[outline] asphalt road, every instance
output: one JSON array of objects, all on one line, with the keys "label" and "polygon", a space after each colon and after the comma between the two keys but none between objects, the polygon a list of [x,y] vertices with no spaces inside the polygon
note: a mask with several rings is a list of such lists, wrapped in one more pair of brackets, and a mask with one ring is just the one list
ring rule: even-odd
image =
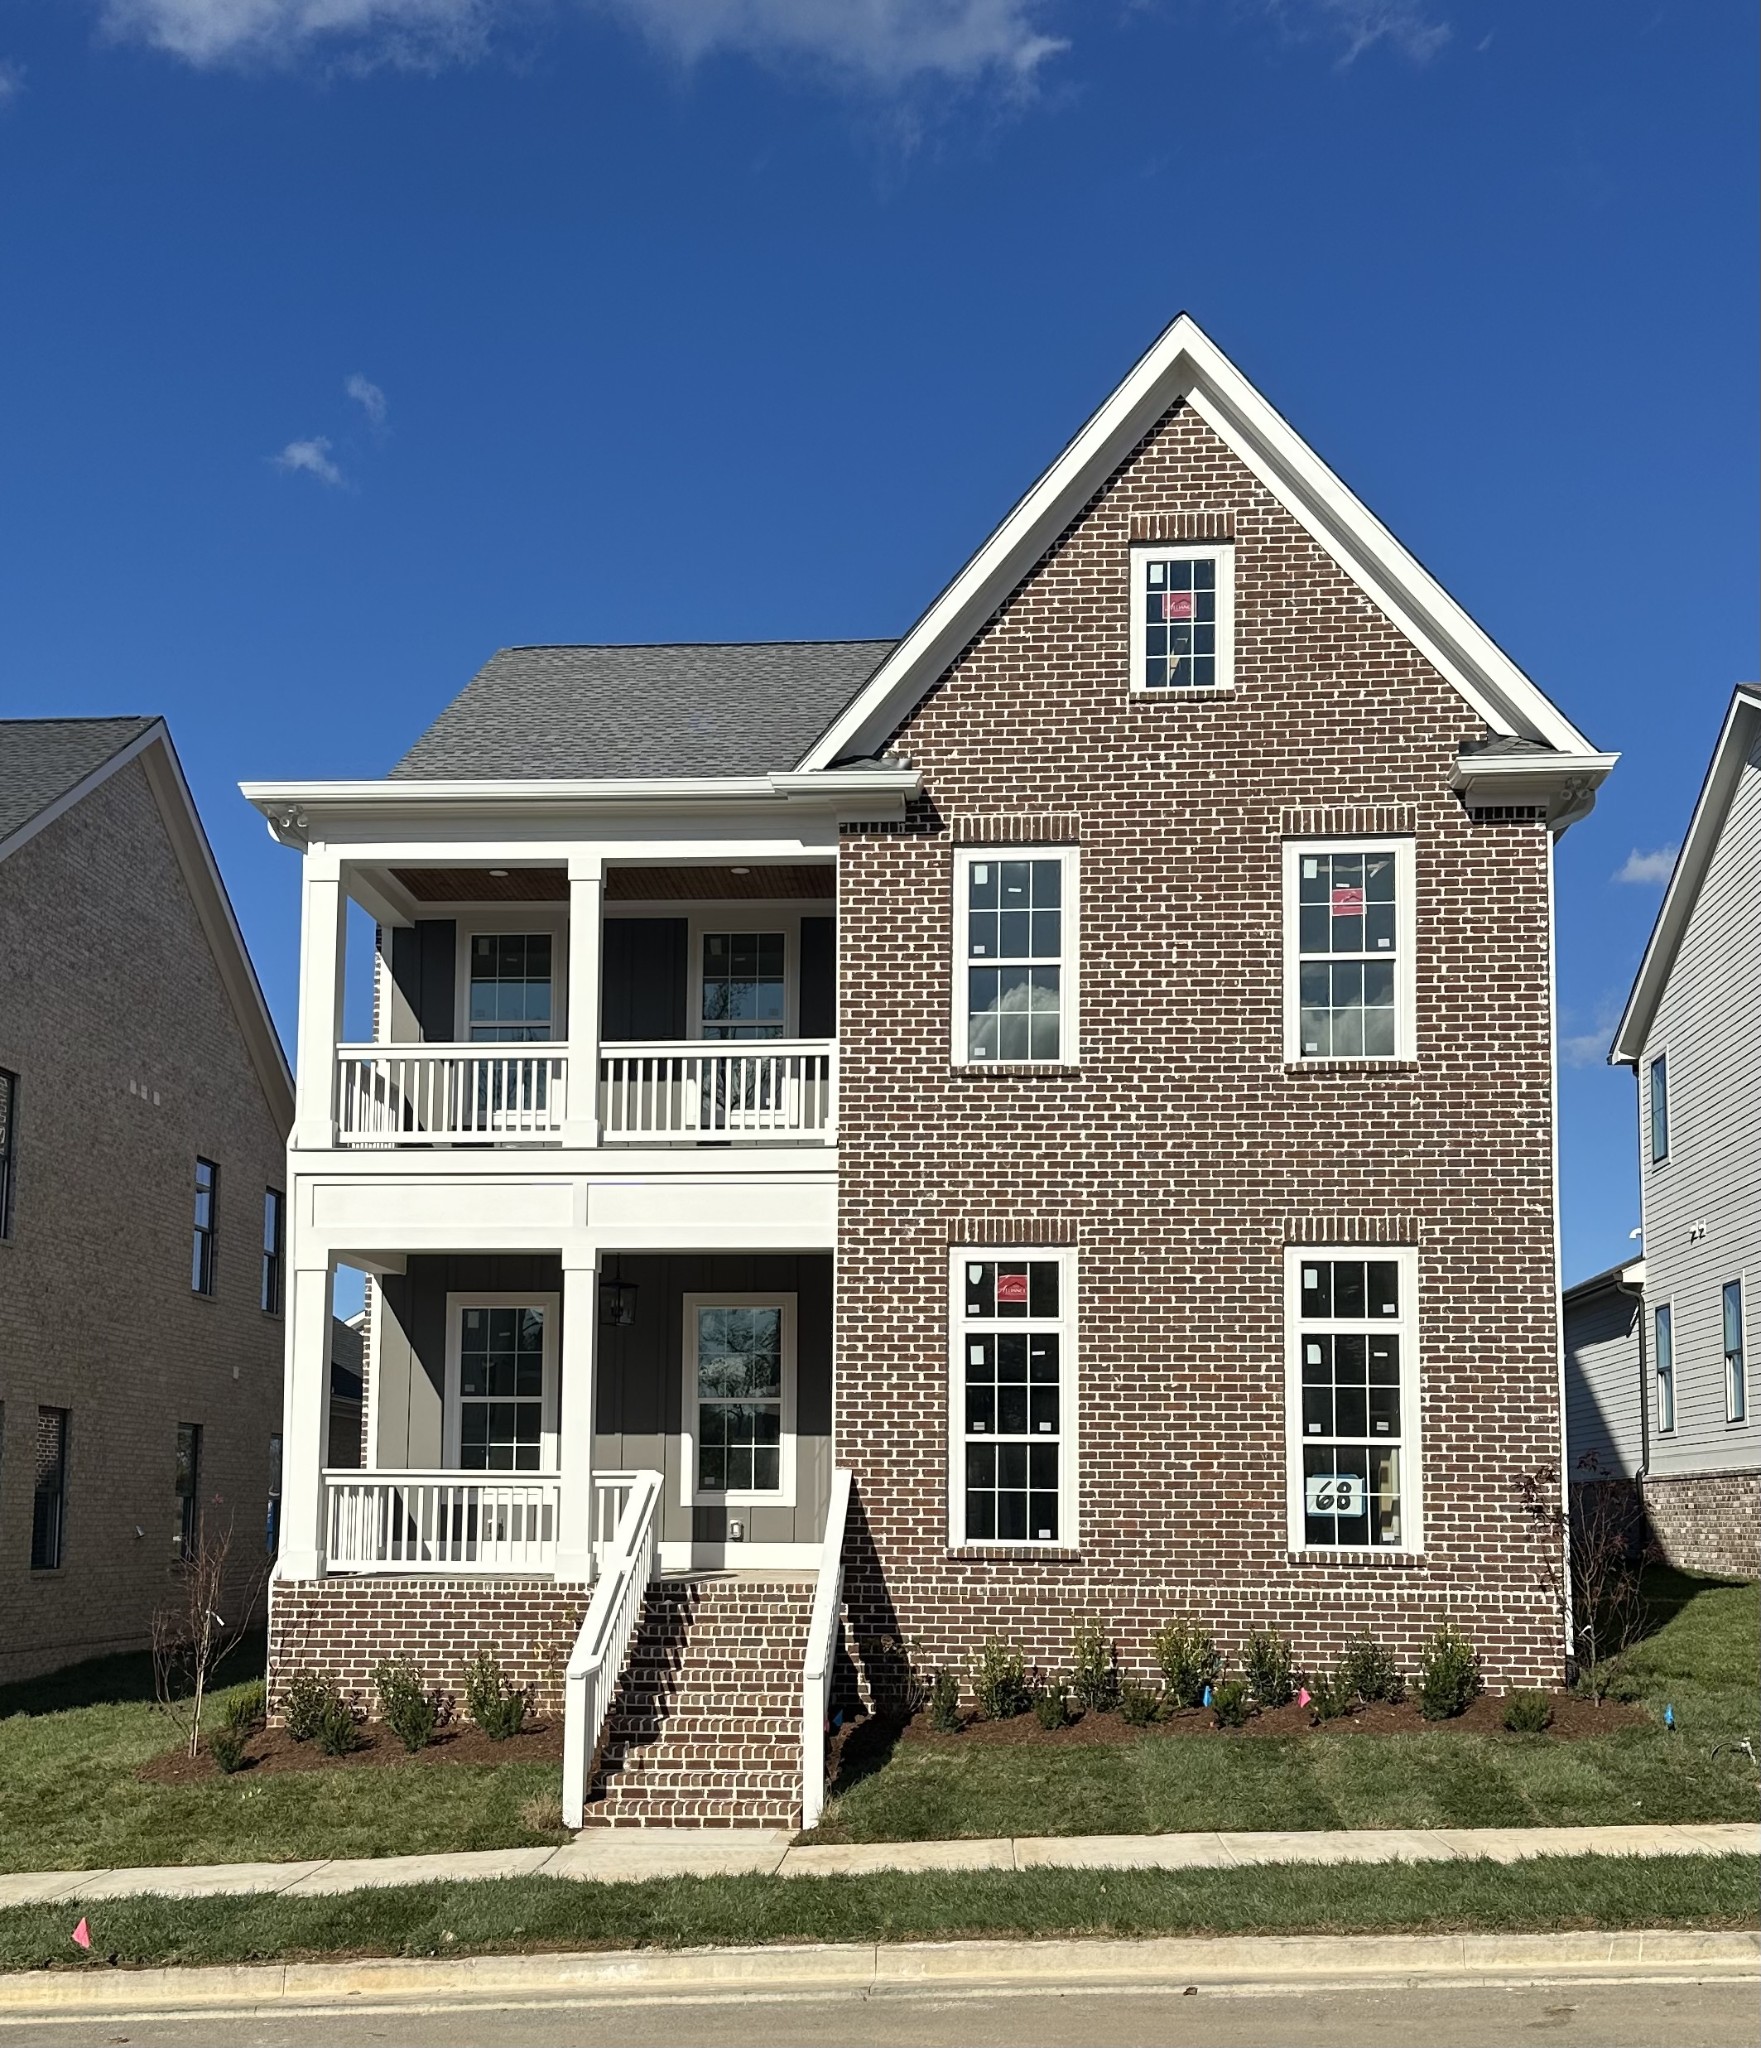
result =
[{"label": "asphalt road", "polygon": [[946,1993],[680,1999],[509,2006],[373,2009],[344,2005],[257,2017],[237,2012],[142,2019],[0,2022],[0,2041],[136,2048],[355,2048],[451,2048],[451,2044],[530,2048],[686,2048],[686,2044],[764,2048],[918,2048],[945,2042],[967,2048],[1045,2048],[1102,2043],[1128,2048],[1384,2048],[1502,2048],[1502,2044],[1559,2043],[1571,2048],[1755,2048],[1761,2022],[1755,1981],[1690,1984],[1638,1981],[1493,1986],[1427,1985],[1399,1989],[1335,1984],[1238,1990],[1096,1992],[1092,1989]]}]

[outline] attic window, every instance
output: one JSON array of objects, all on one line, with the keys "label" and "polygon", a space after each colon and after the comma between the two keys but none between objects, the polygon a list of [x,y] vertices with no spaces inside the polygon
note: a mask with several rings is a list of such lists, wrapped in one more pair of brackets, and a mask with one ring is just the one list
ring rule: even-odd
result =
[{"label": "attic window", "polygon": [[1134,693],[1175,695],[1226,689],[1233,687],[1233,546],[1214,541],[1195,545],[1155,543],[1135,545],[1131,550],[1131,688]]}]

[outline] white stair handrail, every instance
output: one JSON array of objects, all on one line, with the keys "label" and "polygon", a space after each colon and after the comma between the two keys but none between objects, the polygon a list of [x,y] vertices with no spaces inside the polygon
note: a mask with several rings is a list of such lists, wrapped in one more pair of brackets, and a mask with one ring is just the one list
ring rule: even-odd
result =
[{"label": "white stair handrail", "polygon": [[833,1472],[825,1534],[807,1637],[802,1700],[802,1827],[812,1829],[822,1814],[825,1795],[827,1722],[842,1604],[844,1542],[853,1475],[844,1467]]},{"label": "white stair handrail", "polygon": [[640,1617],[646,1591],[658,1573],[657,1517],[663,1482],[660,1472],[644,1469],[630,1474],[630,1489],[566,1671],[564,1686],[565,1717],[563,1779],[564,1824],[577,1830],[581,1826],[589,1775],[617,1683],[620,1679]]}]

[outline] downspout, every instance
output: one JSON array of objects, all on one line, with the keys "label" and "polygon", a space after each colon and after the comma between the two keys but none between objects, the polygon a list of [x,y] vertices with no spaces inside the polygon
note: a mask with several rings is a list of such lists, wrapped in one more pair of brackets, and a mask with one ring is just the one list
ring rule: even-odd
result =
[{"label": "downspout", "polygon": [[1560,1198],[1559,1086],[1555,879],[1556,830],[1549,830],[1546,845],[1547,966],[1549,1015],[1550,1156],[1554,1277],[1552,1289],[1555,1345],[1559,1500],[1561,1512],[1561,1582],[1564,1660],[1568,1669],[1574,1657],[1575,1635],[1572,1582],[1570,1490],[1567,1456],[1565,1355]]}]

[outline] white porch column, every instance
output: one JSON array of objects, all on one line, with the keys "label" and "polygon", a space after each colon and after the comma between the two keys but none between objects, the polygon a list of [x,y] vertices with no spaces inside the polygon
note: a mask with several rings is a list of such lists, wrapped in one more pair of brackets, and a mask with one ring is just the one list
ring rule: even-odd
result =
[{"label": "white porch column", "polygon": [[320,848],[308,852],[304,862],[300,986],[298,1020],[296,1113],[291,1143],[298,1150],[330,1149],[335,1143],[336,1049],[341,1036],[346,908],[338,858]]},{"label": "white porch column", "polygon": [[602,938],[603,860],[596,854],[571,854],[568,861],[569,904],[567,1031],[569,1050],[569,1073],[563,1145],[593,1147],[599,1144],[598,1081],[601,998],[600,981]]},{"label": "white porch column", "polygon": [[281,1580],[316,1578],[325,1574],[325,1539],[321,1480],[328,1423],[333,1275],[329,1265],[293,1270],[286,1305],[281,1531],[275,1574]]},{"label": "white porch column", "polygon": [[558,1580],[587,1582],[593,1578],[594,1504],[592,1482],[598,1315],[597,1251],[564,1250],[561,1349],[561,1394],[558,1431],[558,1454],[561,1479],[555,1576]]}]

